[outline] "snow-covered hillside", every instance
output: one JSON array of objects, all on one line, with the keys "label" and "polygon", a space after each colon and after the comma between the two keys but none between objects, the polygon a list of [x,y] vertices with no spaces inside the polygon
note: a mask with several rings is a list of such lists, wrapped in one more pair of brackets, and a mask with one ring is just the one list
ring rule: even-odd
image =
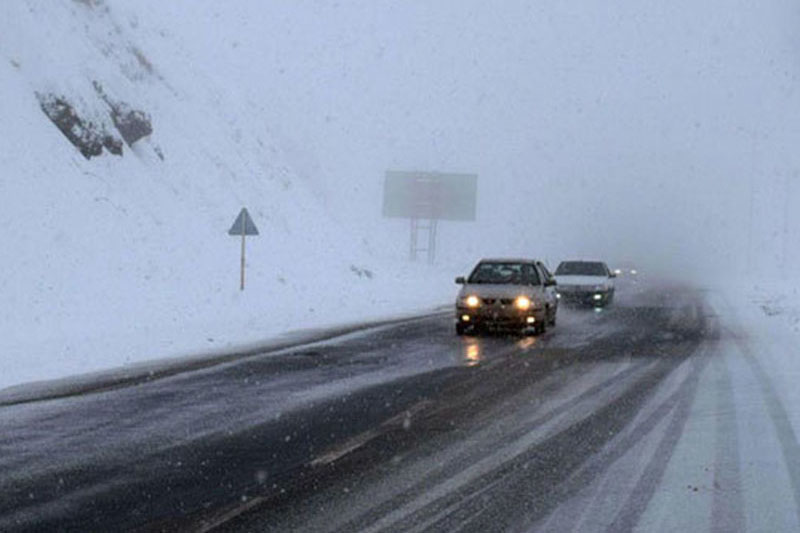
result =
[{"label": "snow-covered hillside", "polygon": [[[270,101],[252,101],[237,95],[237,83],[187,51],[170,32],[142,23],[129,4],[90,0],[18,1],[0,3],[0,247],[3,265],[0,286],[0,387],[150,359],[219,349],[289,330],[430,307],[448,301],[454,291],[449,270],[399,264],[384,255],[385,248],[339,226],[308,177],[297,173],[285,156],[264,112]],[[124,136],[112,117],[115,109],[133,111],[150,122],[152,133],[123,146],[121,157],[103,149],[101,155],[86,158],[43,112],[48,102],[66,102],[88,129],[122,142]],[[241,294],[238,285],[239,241],[226,233],[241,207],[247,206],[262,235],[248,239],[247,289]]]},{"label": "snow-covered hillside", "polygon": [[[796,117],[800,104],[797,31],[800,11],[792,0],[695,2],[600,4],[583,0],[507,0],[501,8],[484,0],[418,1],[371,0],[266,2],[261,0],[10,0],[0,2],[0,233],[0,386],[156,358],[221,349],[298,328],[378,316],[449,302],[456,290],[451,281],[480,256],[535,256],[550,262],[583,257],[633,263],[646,273],[703,282],[729,276],[789,279],[800,256],[800,217],[792,207],[800,196]],[[381,176],[389,169],[478,173],[477,222],[440,224],[437,268],[406,263],[407,221],[381,219]],[[226,233],[240,208],[247,206],[262,234],[248,241],[248,290],[238,292],[239,242]]]}]

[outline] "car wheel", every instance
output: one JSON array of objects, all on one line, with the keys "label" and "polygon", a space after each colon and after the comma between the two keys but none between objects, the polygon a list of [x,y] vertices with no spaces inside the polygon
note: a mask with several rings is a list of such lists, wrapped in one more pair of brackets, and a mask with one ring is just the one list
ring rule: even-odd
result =
[{"label": "car wheel", "polygon": [[555,327],[556,325],[556,313],[554,313],[551,320],[550,321],[550,326]]},{"label": "car wheel", "polygon": [[541,335],[545,333],[547,329],[547,326],[546,321],[543,321],[538,323],[535,327],[535,331],[537,335]]},{"label": "car wheel", "polygon": [[455,327],[456,331],[456,335],[461,336],[462,334],[463,336],[466,331],[466,327],[465,325],[461,323],[457,323]]}]

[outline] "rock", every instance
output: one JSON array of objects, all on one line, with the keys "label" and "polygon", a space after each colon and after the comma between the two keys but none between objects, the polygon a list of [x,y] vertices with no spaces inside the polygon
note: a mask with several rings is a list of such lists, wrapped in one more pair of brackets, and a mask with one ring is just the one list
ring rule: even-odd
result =
[{"label": "rock", "polygon": [[115,126],[126,143],[130,146],[138,140],[151,134],[153,130],[150,117],[142,111],[131,109],[127,104],[121,103],[116,103],[111,110],[111,117]]},{"label": "rock", "polygon": [[121,156],[123,152],[122,141],[106,131],[105,126],[96,124],[79,116],[73,105],[64,97],[48,94],[36,93],[42,110],[71,143],[77,148],[86,159],[101,155],[104,147],[112,154]]},{"label": "rock", "polygon": [[[109,113],[114,125],[126,143],[130,146],[137,141],[144,137],[149,136],[153,132],[151,120],[150,116],[143,111],[134,109],[126,103],[112,99],[105,91],[101,83],[94,81],[93,85],[98,95],[106,104],[109,108]],[[163,159],[163,154],[159,154],[159,156]]]}]

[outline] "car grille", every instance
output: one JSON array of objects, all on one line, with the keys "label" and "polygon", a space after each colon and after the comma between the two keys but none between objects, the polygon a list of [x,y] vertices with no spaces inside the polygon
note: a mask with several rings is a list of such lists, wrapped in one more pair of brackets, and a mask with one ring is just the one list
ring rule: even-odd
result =
[{"label": "car grille", "polygon": [[509,305],[513,303],[513,299],[507,298],[503,298],[499,299],[495,298],[484,298],[483,303],[490,306],[493,305],[497,304],[498,302],[503,305]]},{"label": "car grille", "polygon": [[589,292],[594,291],[595,285],[561,285],[557,287],[558,291],[562,293],[585,292]]}]

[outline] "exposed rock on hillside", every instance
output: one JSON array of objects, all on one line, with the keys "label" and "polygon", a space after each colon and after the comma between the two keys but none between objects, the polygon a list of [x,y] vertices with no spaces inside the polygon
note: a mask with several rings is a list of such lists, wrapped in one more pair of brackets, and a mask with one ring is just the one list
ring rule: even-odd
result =
[{"label": "exposed rock on hillside", "polygon": [[110,116],[114,125],[126,143],[130,146],[137,141],[152,134],[153,130],[150,116],[143,111],[134,109],[125,102],[115,101],[104,92],[102,85],[96,81],[93,84],[95,89],[102,100],[108,105]]},{"label": "exposed rock on hillside", "polygon": [[111,115],[112,121],[126,143],[130,146],[138,140],[151,134],[152,128],[150,117],[142,111],[132,109],[124,103],[120,103],[112,107]]},{"label": "exposed rock on hillside", "polygon": [[113,135],[108,133],[104,125],[99,125],[80,116],[73,105],[63,97],[50,94],[37,93],[41,108],[48,117],[65,136],[81,153],[87,159],[101,155],[104,147],[112,154],[122,156],[122,141]]}]

